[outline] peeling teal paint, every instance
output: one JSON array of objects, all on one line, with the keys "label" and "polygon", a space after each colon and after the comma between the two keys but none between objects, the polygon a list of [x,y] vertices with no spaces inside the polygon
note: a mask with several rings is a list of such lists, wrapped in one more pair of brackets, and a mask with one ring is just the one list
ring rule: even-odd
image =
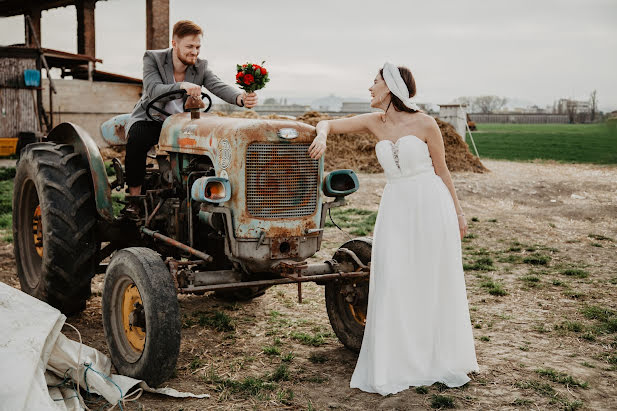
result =
[{"label": "peeling teal paint", "polygon": [[104,122],[101,126],[101,133],[104,141],[108,144],[112,146],[118,146],[125,145],[127,141],[127,134],[126,125],[131,115],[129,114],[122,114],[114,117]]}]

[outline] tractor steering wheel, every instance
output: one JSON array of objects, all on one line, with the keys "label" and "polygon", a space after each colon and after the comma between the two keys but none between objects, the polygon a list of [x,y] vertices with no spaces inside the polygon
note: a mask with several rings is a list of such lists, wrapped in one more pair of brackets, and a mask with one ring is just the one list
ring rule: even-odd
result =
[{"label": "tractor steering wheel", "polygon": [[[165,110],[153,105],[158,101],[163,98],[171,95],[178,94],[182,96],[186,94],[186,90],[175,90],[168,92],[164,93],[156,97],[150,101],[146,108],[146,115],[150,120],[155,121],[162,123],[163,121],[165,121],[151,115],[150,110],[152,109],[168,117],[172,115]],[[201,98],[206,97],[209,103],[204,112],[208,112],[212,105],[212,100],[208,94],[201,92]],[[185,107],[186,101],[184,101],[183,106],[184,113],[188,111]]]}]

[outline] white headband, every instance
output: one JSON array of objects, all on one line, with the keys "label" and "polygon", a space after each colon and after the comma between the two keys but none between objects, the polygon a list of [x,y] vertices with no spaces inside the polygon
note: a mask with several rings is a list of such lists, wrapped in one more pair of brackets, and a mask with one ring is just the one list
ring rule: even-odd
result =
[{"label": "white headband", "polygon": [[420,108],[413,102],[409,96],[409,91],[397,67],[387,61],[383,67],[383,77],[386,84],[389,89],[394,95],[400,99],[405,106],[416,111],[420,111]]}]

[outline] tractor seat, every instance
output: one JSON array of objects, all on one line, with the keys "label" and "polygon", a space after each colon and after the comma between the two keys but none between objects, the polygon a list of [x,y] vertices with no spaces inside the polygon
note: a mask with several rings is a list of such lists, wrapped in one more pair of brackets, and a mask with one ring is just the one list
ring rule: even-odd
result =
[{"label": "tractor seat", "polygon": [[[120,114],[104,122],[101,126],[101,131],[103,139],[109,146],[122,146],[126,145],[128,138],[126,127],[130,118],[131,114]],[[156,158],[158,144],[150,149],[147,154],[147,157],[152,158]]]},{"label": "tractor seat", "polygon": [[126,144],[128,138],[126,129],[125,128],[130,118],[131,114],[120,114],[104,122],[101,126],[101,131],[103,139],[109,146],[121,146]]}]

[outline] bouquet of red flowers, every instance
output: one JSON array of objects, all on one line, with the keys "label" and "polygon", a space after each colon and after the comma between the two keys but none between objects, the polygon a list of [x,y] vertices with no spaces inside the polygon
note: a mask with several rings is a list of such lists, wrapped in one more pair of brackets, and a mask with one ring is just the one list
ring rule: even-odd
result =
[{"label": "bouquet of red flowers", "polygon": [[[237,69],[236,82],[245,92],[250,93],[263,88],[269,80],[268,71],[263,67],[259,65],[250,63],[248,63],[241,65],[237,65]],[[264,61],[262,65],[266,62]]]}]

